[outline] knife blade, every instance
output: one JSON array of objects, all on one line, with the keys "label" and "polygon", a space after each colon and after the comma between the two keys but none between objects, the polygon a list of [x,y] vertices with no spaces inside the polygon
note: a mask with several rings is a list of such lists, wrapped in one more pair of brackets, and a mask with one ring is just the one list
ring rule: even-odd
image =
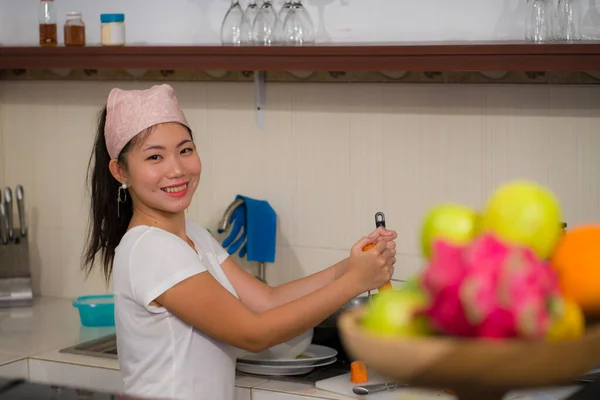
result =
[{"label": "knife blade", "polygon": [[13,205],[12,190],[7,186],[4,191],[5,203],[5,207],[6,217],[8,224],[8,236],[10,241],[14,240],[13,212]]},{"label": "knife blade", "polygon": [[6,209],[5,204],[4,202],[0,202],[0,239],[2,243],[2,244],[7,245],[8,243],[8,231],[6,213]]},{"label": "knife blade", "polygon": [[25,215],[24,192],[22,185],[17,185],[15,192],[15,194],[17,201],[18,214],[19,218],[20,232],[20,236],[22,237],[26,236],[27,232],[26,222]]},{"label": "knife blade", "polygon": [[365,385],[361,385],[353,387],[353,393],[360,395],[366,395],[375,393],[387,390],[392,391],[400,387],[407,387],[408,385],[403,383],[395,382],[388,382],[384,383]]}]

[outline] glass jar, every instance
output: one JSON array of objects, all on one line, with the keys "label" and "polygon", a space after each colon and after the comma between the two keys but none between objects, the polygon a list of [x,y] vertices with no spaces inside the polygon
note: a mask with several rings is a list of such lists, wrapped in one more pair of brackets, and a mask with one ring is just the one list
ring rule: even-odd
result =
[{"label": "glass jar", "polygon": [[39,42],[40,46],[57,46],[57,21],[54,0],[40,0],[38,11],[39,33]]},{"label": "glass jar", "polygon": [[103,46],[124,46],[126,41],[124,14],[101,14],[101,42]]},{"label": "glass jar", "polygon": [[82,12],[68,12],[66,22],[64,26],[64,40],[65,46],[85,46],[86,42],[86,38],[85,25],[82,19]]}]

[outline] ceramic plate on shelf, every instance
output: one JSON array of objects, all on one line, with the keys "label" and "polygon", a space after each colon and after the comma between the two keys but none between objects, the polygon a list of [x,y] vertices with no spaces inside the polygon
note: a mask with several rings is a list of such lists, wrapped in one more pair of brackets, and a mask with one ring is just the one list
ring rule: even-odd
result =
[{"label": "ceramic plate on shelf", "polygon": [[264,359],[256,357],[251,354],[246,354],[237,358],[237,363],[241,364],[250,365],[281,366],[290,366],[313,365],[318,362],[337,356],[338,352],[334,349],[324,346],[311,344],[306,351],[296,358],[290,359]]},{"label": "ceramic plate on shelf", "polygon": [[236,363],[236,369],[241,372],[258,375],[281,376],[303,375],[309,373],[315,368],[332,364],[336,362],[337,358],[335,356],[309,365],[281,365],[277,366],[269,365],[252,364]]}]

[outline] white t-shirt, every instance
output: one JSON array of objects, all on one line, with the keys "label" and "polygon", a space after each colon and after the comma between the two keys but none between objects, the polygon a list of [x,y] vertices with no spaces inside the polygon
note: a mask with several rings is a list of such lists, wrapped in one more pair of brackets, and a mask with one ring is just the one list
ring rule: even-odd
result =
[{"label": "white t-shirt", "polygon": [[164,230],[148,226],[137,226],[127,232],[116,249],[113,270],[118,359],[127,395],[160,399],[207,399],[234,400],[236,348],[216,340],[195,329],[162,307],[149,306],[151,302],[174,285],[196,274],[208,271],[224,287],[237,298],[237,294],[220,265],[229,255],[209,232],[192,221],[186,219],[186,233],[195,244],[198,254],[181,238]]}]

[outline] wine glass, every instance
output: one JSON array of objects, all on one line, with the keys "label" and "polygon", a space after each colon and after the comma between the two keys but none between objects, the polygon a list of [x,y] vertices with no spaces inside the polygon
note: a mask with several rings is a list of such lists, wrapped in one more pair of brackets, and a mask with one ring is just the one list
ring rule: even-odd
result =
[{"label": "wine glass", "polygon": [[[333,39],[326,29],[325,16],[326,8],[337,0],[309,0],[317,9],[317,24],[318,28],[315,28],[315,40],[318,40],[320,42],[329,42]],[[344,0],[342,0],[342,5],[344,5]]]},{"label": "wine glass", "polygon": [[557,10],[557,38],[562,40],[573,41],[581,39],[579,31],[578,11],[577,6],[573,0],[559,0]]},{"label": "wine glass", "polygon": [[277,44],[280,40],[281,36],[281,24],[275,11],[271,0],[264,0],[257,14],[252,27],[252,37],[255,43],[255,44],[268,46],[269,45]]},{"label": "wine glass", "polygon": [[581,29],[582,35],[585,40],[600,40],[600,12],[595,0],[588,0],[588,8],[584,16],[583,16]]},{"label": "wine glass", "polygon": [[285,0],[284,4],[281,8],[278,14],[278,17],[281,24],[283,24],[288,14],[292,7],[292,0]]},{"label": "wine glass", "polygon": [[552,39],[552,17],[553,15],[550,4],[548,0],[528,0],[528,5],[526,25],[526,40],[532,41],[538,43],[548,41]]},{"label": "wine glass", "polygon": [[246,8],[245,13],[246,18],[250,26],[250,28],[252,27],[256,16],[259,10],[259,6],[257,5],[256,0],[250,0]]},{"label": "wine glass", "polygon": [[310,16],[306,9],[302,5],[301,0],[293,0],[292,7],[287,16],[283,25],[283,36],[286,43],[296,45],[312,44],[315,40],[315,30]]},{"label": "wine glass", "polygon": [[251,43],[252,39],[250,26],[246,18],[243,10],[238,0],[231,0],[231,5],[225,16],[221,26],[221,43],[229,45],[243,45]]}]

